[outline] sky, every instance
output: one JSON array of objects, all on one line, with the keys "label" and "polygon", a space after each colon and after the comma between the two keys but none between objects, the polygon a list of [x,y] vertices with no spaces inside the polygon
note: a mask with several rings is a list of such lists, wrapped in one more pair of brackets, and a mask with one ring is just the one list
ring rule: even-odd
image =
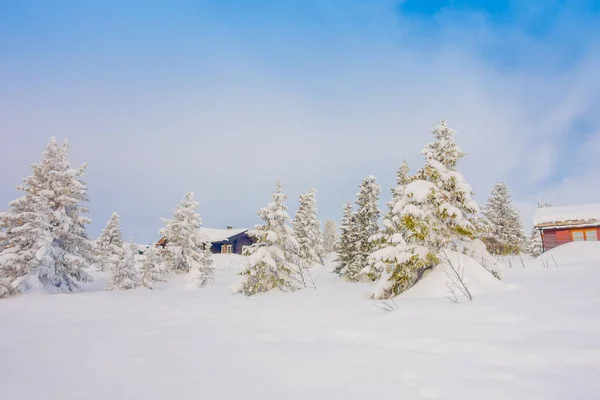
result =
[{"label": "sky", "polygon": [[527,1],[342,0],[70,1],[3,0],[0,4],[0,133],[3,145],[0,160],[0,209],[21,194],[14,189],[30,172],[51,136],[69,140],[73,167],[88,161],[87,181],[90,199],[90,237],[97,236],[114,210],[120,213],[124,236],[145,244],[157,239],[162,217],[168,218],[187,191],[193,190],[200,204],[199,211],[206,227],[251,227],[260,222],[255,213],[269,202],[276,180],[284,181],[290,214],[296,211],[298,194],[316,188],[320,220],[339,219],[343,203],[353,199],[363,177],[374,174],[384,190],[380,205],[384,210],[399,164],[406,158],[413,172],[424,164],[419,152],[431,139],[430,128],[444,118],[457,133],[456,140],[467,155],[457,166],[472,186],[482,206],[496,181],[506,182],[528,228],[538,199],[556,205],[600,202],[600,1],[531,0]]}]

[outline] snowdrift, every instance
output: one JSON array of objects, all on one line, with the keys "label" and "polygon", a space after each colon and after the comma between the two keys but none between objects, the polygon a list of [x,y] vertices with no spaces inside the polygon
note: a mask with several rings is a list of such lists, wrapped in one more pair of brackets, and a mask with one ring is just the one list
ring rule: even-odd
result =
[{"label": "snowdrift", "polygon": [[543,267],[547,265],[550,268],[562,267],[585,266],[596,266],[600,267],[600,242],[573,242],[561,245],[544,253],[535,259],[526,262],[526,267]]},{"label": "snowdrift", "polygon": [[453,251],[447,251],[448,261],[444,261],[432,270],[412,287],[400,295],[399,298],[422,298],[443,297],[452,296],[450,288],[455,292],[459,299],[464,298],[456,284],[457,283],[453,269],[455,269],[462,278],[468,288],[469,292],[475,297],[482,294],[498,292],[505,290],[505,285],[481,264],[473,258],[467,255]]}]

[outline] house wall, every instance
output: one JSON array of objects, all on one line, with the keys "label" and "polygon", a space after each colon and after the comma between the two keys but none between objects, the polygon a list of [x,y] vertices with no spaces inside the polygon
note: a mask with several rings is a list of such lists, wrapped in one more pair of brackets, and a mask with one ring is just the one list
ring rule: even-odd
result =
[{"label": "house wall", "polygon": [[542,239],[545,252],[560,245],[567,243],[572,242],[572,230],[596,230],[597,235],[600,239],[600,227],[585,227],[583,228],[570,228],[550,229],[546,229],[542,230]]},{"label": "house wall", "polygon": [[244,234],[238,237],[234,240],[226,242],[218,242],[212,243],[211,248],[211,252],[217,254],[221,254],[221,246],[224,244],[230,244],[233,246],[232,250],[234,254],[242,254],[242,247],[253,244],[255,242],[248,236]]},{"label": "house wall", "polygon": [[235,240],[233,248],[233,252],[237,254],[242,254],[242,247],[251,245],[254,242],[249,236],[245,235]]}]

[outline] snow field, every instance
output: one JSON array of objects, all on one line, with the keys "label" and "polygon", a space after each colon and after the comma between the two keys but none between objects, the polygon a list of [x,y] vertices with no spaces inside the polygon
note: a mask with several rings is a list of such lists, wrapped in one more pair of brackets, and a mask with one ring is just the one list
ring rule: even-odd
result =
[{"label": "snow field", "polygon": [[[102,291],[107,273],[96,273],[96,282],[86,285],[86,292],[73,295],[33,293],[4,300],[0,304],[0,386],[3,398],[44,399],[232,399],[335,399],[396,398],[409,399],[595,399],[600,391],[600,297],[600,257],[581,262],[570,268],[506,268],[505,282],[509,287],[519,286],[520,290],[487,290],[470,302],[453,303],[441,297],[420,298],[414,294],[439,284],[437,269],[395,301],[399,308],[393,312],[382,311],[364,295],[372,290],[372,284],[348,283],[330,273],[330,266],[313,268],[318,290],[307,289],[295,293],[271,292],[250,297],[231,294],[228,287],[242,279],[235,274],[243,268],[244,257],[218,254],[215,258],[215,284],[196,290],[185,290],[185,277],[180,275],[152,291],[143,288],[113,292]],[[563,246],[564,258],[597,251],[590,246]],[[478,277],[477,272],[469,271],[469,279]]]}]

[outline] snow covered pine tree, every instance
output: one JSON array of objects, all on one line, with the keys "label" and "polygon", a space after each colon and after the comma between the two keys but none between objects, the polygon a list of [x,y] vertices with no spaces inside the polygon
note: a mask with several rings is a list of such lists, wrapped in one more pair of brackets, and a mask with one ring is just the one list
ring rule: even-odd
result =
[{"label": "snow covered pine tree", "polygon": [[135,288],[138,284],[137,272],[135,265],[135,258],[136,250],[133,241],[124,245],[122,256],[117,263],[113,265],[107,288],[107,290],[127,290]]},{"label": "snow covered pine tree", "polygon": [[356,202],[357,209],[353,216],[350,229],[353,231],[352,235],[354,242],[351,246],[353,255],[345,261],[346,265],[340,272],[341,275],[352,281],[358,281],[362,271],[367,265],[367,259],[376,246],[374,239],[379,230],[378,221],[380,214],[377,204],[381,191],[381,187],[377,182],[375,177],[371,175],[366,177],[361,183],[359,192],[357,193]]},{"label": "snow covered pine tree", "polygon": [[[527,253],[533,257],[537,257],[543,253],[543,244],[542,239],[541,232],[534,227],[533,226],[528,242]],[[552,205],[545,203],[540,200],[537,205],[538,208],[549,207]]]},{"label": "snow covered pine tree", "polygon": [[289,223],[290,218],[285,205],[286,196],[283,192],[283,185],[278,182],[276,190],[272,195],[272,202],[258,212],[258,216],[265,222],[248,233],[258,240],[247,249],[248,259],[247,267],[239,274],[247,278],[242,283],[233,289],[234,292],[250,296],[277,288],[283,291],[294,291],[308,285],[307,279],[310,279],[306,264],[300,255],[300,246]]},{"label": "snow covered pine tree", "polygon": [[144,252],[143,256],[144,256],[142,264],[140,268],[140,277],[139,284],[149,289],[153,289],[156,283],[164,282],[164,279],[162,277],[162,270],[160,266],[160,262],[157,251],[155,246],[149,246]]},{"label": "snow covered pine tree", "polygon": [[323,235],[323,242],[324,252],[326,256],[334,252],[335,251],[335,247],[337,240],[337,233],[335,220],[331,219],[328,219],[325,224]]},{"label": "snow covered pine tree", "polygon": [[88,239],[85,226],[91,222],[84,214],[89,211],[81,204],[88,200],[86,184],[79,178],[85,174],[86,164],[75,170],[70,167],[68,159],[68,143],[59,146],[55,138],[52,137],[43,154],[42,163],[32,165],[33,174],[24,179],[24,185],[16,188],[26,194],[10,203],[12,209],[0,216],[0,224],[5,231],[5,245],[0,256],[0,298],[14,295],[31,287],[31,277],[36,277],[46,290],[68,292],[78,289],[78,282],[88,282],[93,280],[85,270],[93,260],[92,245]]},{"label": "snow covered pine tree", "polygon": [[300,204],[292,225],[297,239],[300,246],[300,255],[304,261],[309,267],[316,263],[322,263],[324,254],[323,245],[323,240],[321,232],[320,223],[317,216],[316,200],[315,196],[316,194],[315,189],[311,189],[307,194],[300,194],[299,199]]},{"label": "snow covered pine tree", "polygon": [[[391,190],[392,200],[387,203],[388,211],[383,219],[383,227],[382,231],[370,237],[370,239],[373,244],[373,251],[388,247],[395,235],[401,235],[403,231],[403,222],[399,215],[394,213],[393,209],[398,199],[404,196],[404,188],[410,182],[411,178],[409,174],[410,170],[407,162],[404,160],[398,170],[396,179],[397,185]],[[360,271],[361,275],[366,276],[371,280],[378,280],[386,266],[383,263],[368,256],[366,266]]]},{"label": "snow covered pine tree", "polygon": [[477,204],[471,199],[472,191],[462,175],[456,169],[457,161],[465,155],[454,142],[454,133],[443,120],[440,125],[435,126],[432,132],[436,141],[427,145],[421,153],[425,156],[426,164],[414,176],[407,180],[408,184],[400,183],[396,189],[404,194],[397,198],[391,212],[391,218],[402,222],[396,228],[398,232],[389,236],[388,245],[377,250],[371,255],[370,263],[379,263],[383,273],[372,296],[375,300],[394,297],[411,287],[422,275],[425,270],[438,264],[442,254],[448,249],[469,251],[463,242],[469,242],[476,232],[473,223],[475,213],[479,211]]},{"label": "snow covered pine tree", "polygon": [[536,257],[540,256],[543,252],[543,246],[541,234],[539,230],[534,227],[532,229],[530,237],[528,242],[527,253],[532,256]]},{"label": "snow covered pine tree", "polygon": [[525,241],[525,236],[520,216],[518,210],[513,206],[509,190],[505,183],[499,182],[494,187],[483,211],[485,218],[486,231],[483,237],[484,242],[491,253],[501,255],[518,254],[522,252]]},{"label": "snow covered pine tree", "polygon": [[345,276],[357,253],[357,239],[355,225],[355,215],[351,201],[344,204],[342,217],[340,223],[340,235],[336,247],[337,254],[336,265],[333,272],[341,276]]},{"label": "snow covered pine tree", "polygon": [[194,192],[188,192],[174,211],[174,219],[161,219],[166,226],[160,230],[160,234],[167,240],[166,252],[171,254],[162,261],[167,264],[166,268],[177,273],[189,273],[188,284],[200,286],[213,281],[214,271],[210,250],[210,242],[200,231],[202,220],[200,216],[196,211],[199,203],[194,198]]},{"label": "snow covered pine tree", "polygon": [[120,226],[120,219],[118,214],[114,212],[108,222],[104,229],[96,240],[96,247],[94,251],[96,268],[100,271],[112,271],[115,265],[120,261],[123,256],[123,243],[122,234]]}]

